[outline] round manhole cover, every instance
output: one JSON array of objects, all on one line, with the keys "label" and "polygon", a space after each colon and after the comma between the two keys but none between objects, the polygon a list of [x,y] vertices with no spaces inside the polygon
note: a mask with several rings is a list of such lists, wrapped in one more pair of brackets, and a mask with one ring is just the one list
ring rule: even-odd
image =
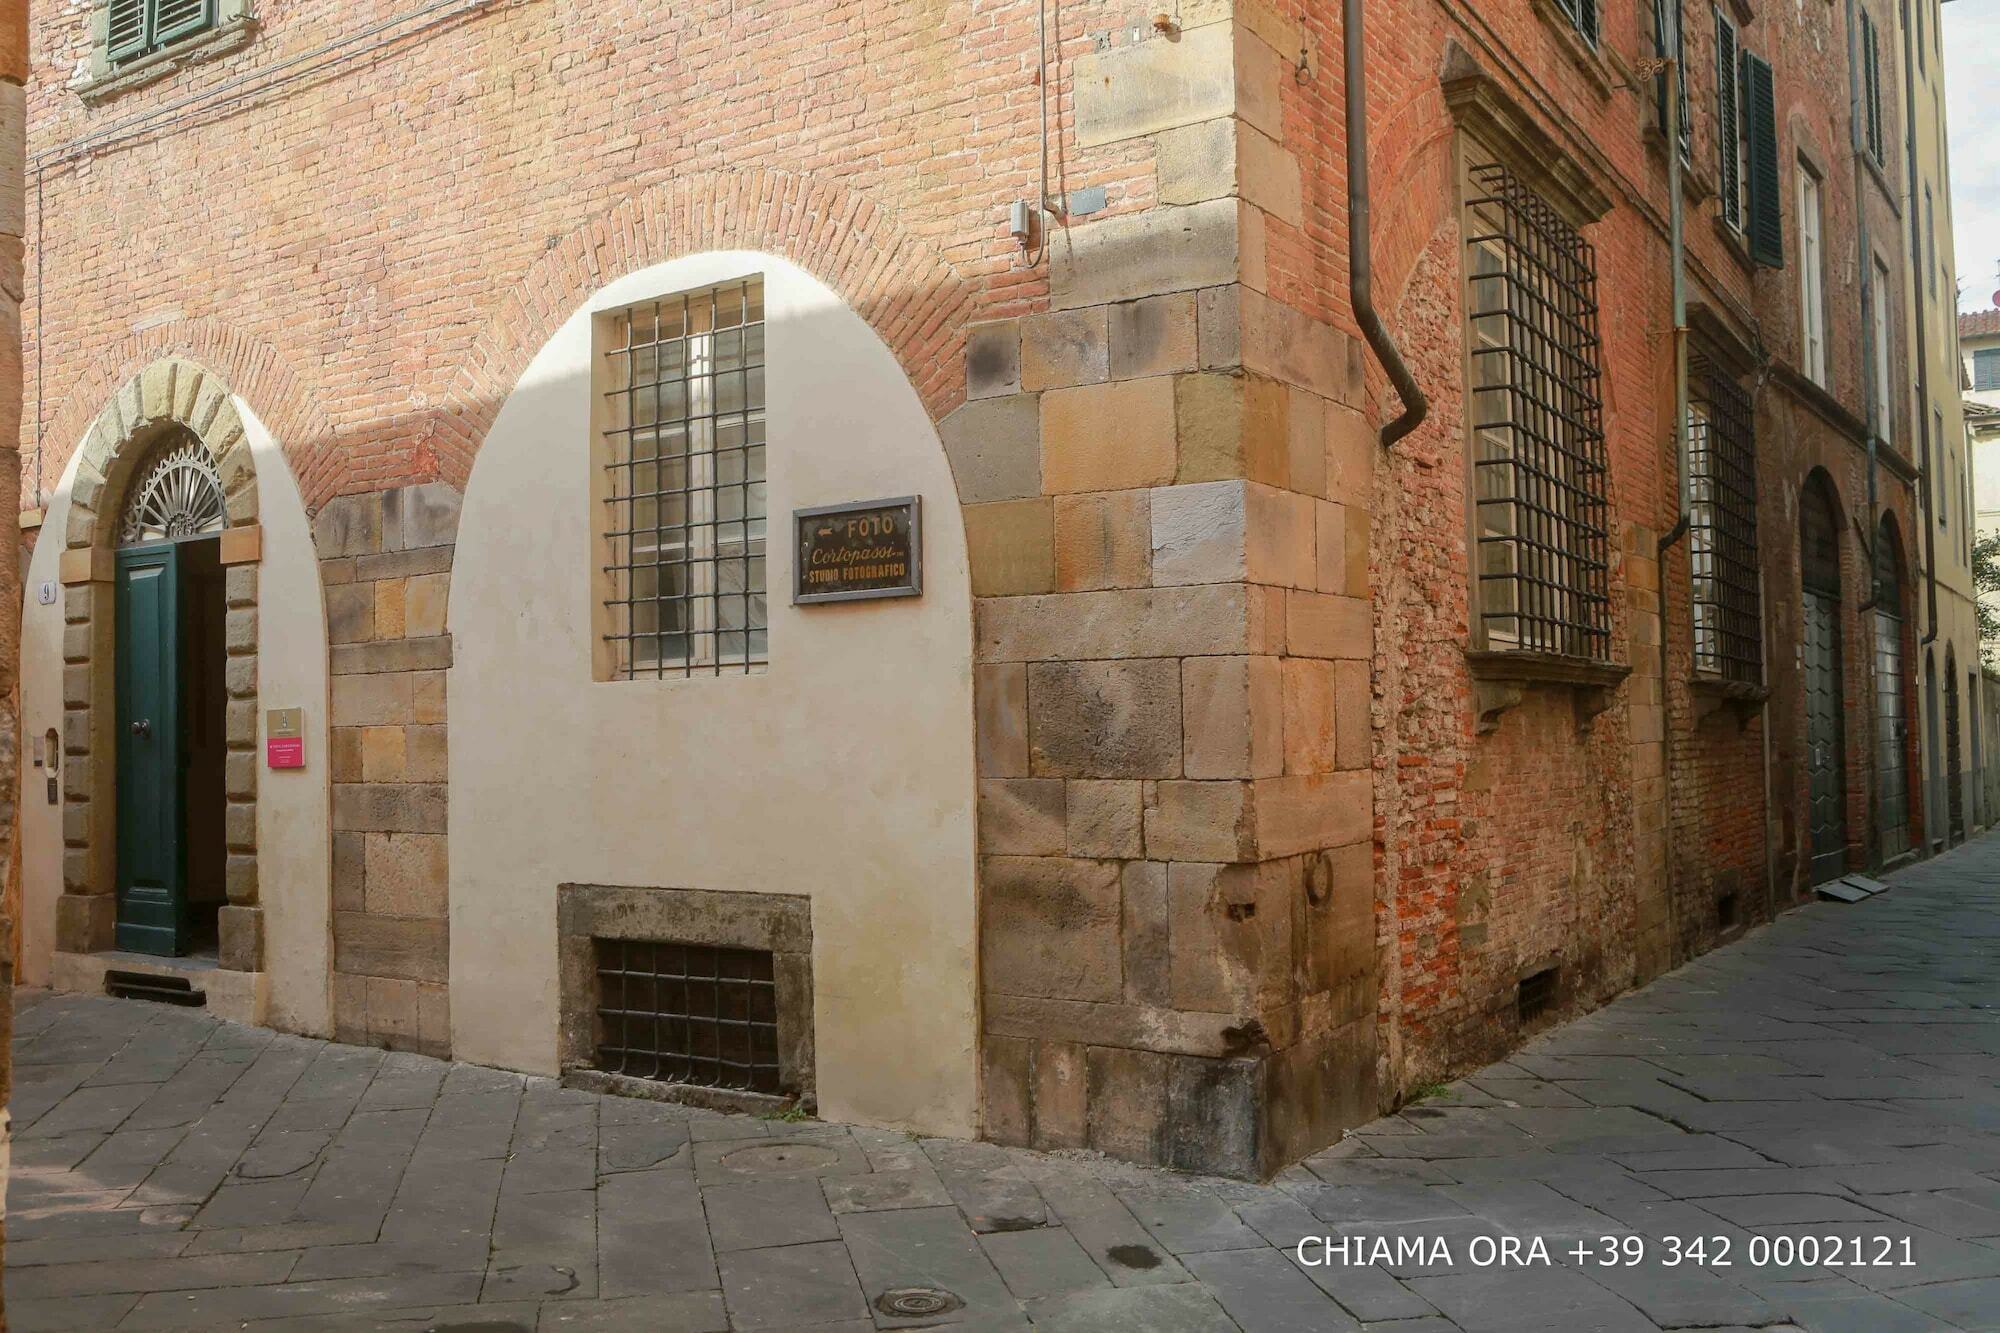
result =
[{"label": "round manhole cover", "polygon": [[949,1291],[933,1288],[914,1287],[893,1289],[883,1292],[875,1301],[877,1309],[885,1315],[901,1318],[932,1316],[954,1311],[963,1307],[963,1300]]},{"label": "round manhole cover", "polygon": [[729,1170],[756,1173],[791,1173],[815,1171],[835,1165],[841,1160],[839,1154],[827,1148],[797,1143],[760,1144],[735,1150],[722,1156],[721,1163]]}]

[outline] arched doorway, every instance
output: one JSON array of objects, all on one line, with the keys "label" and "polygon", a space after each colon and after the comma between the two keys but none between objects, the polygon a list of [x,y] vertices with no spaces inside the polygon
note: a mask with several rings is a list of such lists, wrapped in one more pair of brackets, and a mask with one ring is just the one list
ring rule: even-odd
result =
[{"label": "arched doorway", "polygon": [[228,521],[223,484],[208,448],[184,426],[164,428],[139,458],[119,516],[114,561],[114,731],[116,750],[116,945],[121,949],[169,957],[217,950],[219,909],[226,903],[226,600],[219,538]]},{"label": "arched doorway", "polygon": [[1963,785],[1963,756],[1961,732],[1960,685],[1954,649],[1948,645],[1946,652],[1944,710],[1947,819],[1950,841],[1954,844],[1964,839],[1966,830]]},{"label": "arched doorway", "polygon": [[1911,849],[1910,786],[1907,757],[1908,733],[1905,703],[1907,668],[1904,653],[1904,602],[1900,542],[1893,519],[1885,513],[1877,530],[1874,557],[1874,595],[1875,811],[1881,858],[1886,863]]},{"label": "arched doorway", "polygon": [[1839,520],[1829,481],[1818,473],[1808,479],[1802,494],[1800,527],[1806,748],[1810,850],[1810,883],[1817,884],[1839,876],[1846,870],[1845,780],[1843,754]]}]

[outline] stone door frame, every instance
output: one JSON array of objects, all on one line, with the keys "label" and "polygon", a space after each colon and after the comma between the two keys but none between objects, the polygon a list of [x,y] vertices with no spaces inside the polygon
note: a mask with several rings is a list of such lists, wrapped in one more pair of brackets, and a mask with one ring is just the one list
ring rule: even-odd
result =
[{"label": "stone door frame", "polygon": [[63,892],[57,903],[56,949],[59,956],[113,951],[116,913],[115,553],[119,522],[131,481],[164,436],[178,426],[206,447],[223,485],[227,520],[220,539],[226,583],[226,895],[219,917],[219,965],[227,971],[261,973],[263,937],[257,863],[258,571],[261,547],[255,465],[233,392],[220,376],[184,357],[163,357],[126,381],[99,414],[85,438],[72,485],[59,574],[64,587],[63,688]]}]

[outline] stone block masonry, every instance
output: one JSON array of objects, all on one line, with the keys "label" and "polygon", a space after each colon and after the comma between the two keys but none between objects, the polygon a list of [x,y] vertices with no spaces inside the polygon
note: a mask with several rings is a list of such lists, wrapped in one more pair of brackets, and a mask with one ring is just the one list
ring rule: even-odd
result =
[{"label": "stone block masonry", "polygon": [[440,482],[334,498],[313,521],[330,625],[334,1034],[341,1040],[442,1055],[450,1050],[446,724],[445,673],[452,659],[445,617],[459,506],[459,492]]}]

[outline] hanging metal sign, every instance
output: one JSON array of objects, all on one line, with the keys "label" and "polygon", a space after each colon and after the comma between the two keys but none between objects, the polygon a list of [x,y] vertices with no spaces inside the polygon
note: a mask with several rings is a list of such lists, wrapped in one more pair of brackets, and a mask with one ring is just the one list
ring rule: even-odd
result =
[{"label": "hanging metal sign", "polygon": [[794,510],[795,564],[794,604],[921,596],[921,497],[907,497]]}]

